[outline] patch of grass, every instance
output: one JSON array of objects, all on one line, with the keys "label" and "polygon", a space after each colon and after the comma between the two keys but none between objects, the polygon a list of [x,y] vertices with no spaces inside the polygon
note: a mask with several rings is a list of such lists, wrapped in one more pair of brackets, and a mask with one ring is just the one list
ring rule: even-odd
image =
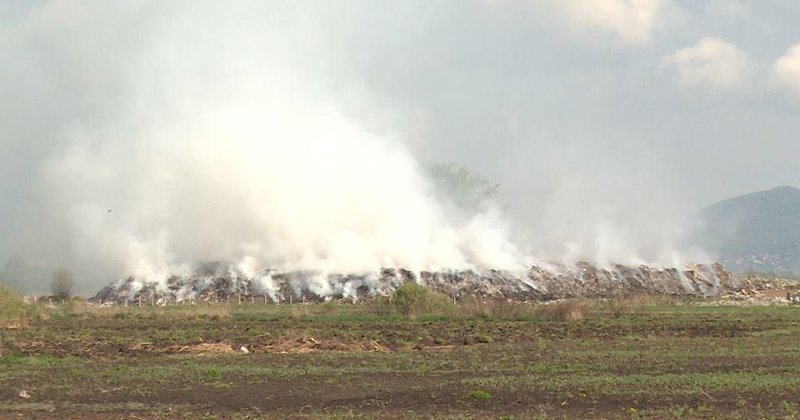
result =
[{"label": "patch of grass", "polygon": [[784,400],[780,404],[781,409],[784,413],[792,418],[796,418],[800,417],[800,410],[796,407],[794,403]]},{"label": "patch of grass", "polygon": [[593,395],[627,397],[650,395],[654,389],[660,389],[663,395],[681,396],[702,395],[706,392],[719,392],[729,390],[754,393],[783,391],[788,393],[800,386],[800,378],[793,378],[783,374],[765,374],[758,372],[712,373],[637,374],[620,375],[595,373],[590,375],[582,374],[555,374],[507,375],[468,379],[460,382],[464,385],[481,386],[516,390],[532,387],[544,390],[563,391],[571,389],[577,389]]},{"label": "patch of grass", "polygon": [[220,371],[217,369],[215,369],[211,368],[213,369],[208,369],[205,373],[204,377],[206,381],[211,381],[211,382],[219,380],[222,376]]},{"label": "patch of grass", "polygon": [[669,409],[671,415],[676,418],[682,418],[686,415],[690,414],[691,413],[691,409],[686,405],[675,405]]},{"label": "patch of grass", "polygon": [[477,390],[473,390],[468,393],[468,397],[470,397],[477,400],[489,400],[493,397],[492,396],[489,392],[483,391],[485,390],[475,389]]}]

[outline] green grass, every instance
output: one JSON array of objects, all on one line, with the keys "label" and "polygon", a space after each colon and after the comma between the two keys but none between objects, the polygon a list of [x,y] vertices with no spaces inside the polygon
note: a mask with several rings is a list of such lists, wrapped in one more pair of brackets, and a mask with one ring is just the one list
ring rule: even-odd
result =
[{"label": "green grass", "polygon": [[481,390],[477,389],[479,390],[473,390],[468,393],[468,397],[478,400],[488,400],[492,398],[491,394],[485,391]]}]

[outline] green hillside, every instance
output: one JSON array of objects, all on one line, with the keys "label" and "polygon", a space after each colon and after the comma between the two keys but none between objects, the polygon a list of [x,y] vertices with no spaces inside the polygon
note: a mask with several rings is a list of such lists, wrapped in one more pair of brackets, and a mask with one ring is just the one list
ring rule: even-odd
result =
[{"label": "green hillside", "polygon": [[753,270],[781,275],[800,275],[800,189],[786,186],[782,186],[769,190],[748,194],[722,201],[701,210],[700,215],[703,222],[703,233],[700,240],[704,247],[721,260],[728,269],[739,272]]}]

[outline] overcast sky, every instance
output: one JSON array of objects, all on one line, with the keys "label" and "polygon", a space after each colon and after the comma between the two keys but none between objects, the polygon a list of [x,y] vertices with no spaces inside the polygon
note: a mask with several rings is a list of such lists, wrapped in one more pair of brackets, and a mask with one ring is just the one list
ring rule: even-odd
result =
[{"label": "overcast sky", "polygon": [[[388,158],[396,167],[397,180],[374,176],[377,184],[422,192],[412,168],[428,162],[458,162],[502,184],[506,214],[497,235],[515,243],[514,252],[551,258],[574,251],[576,258],[614,258],[628,252],[649,261],[681,248],[686,226],[681,216],[724,198],[781,185],[800,186],[800,29],[800,3],[788,0],[621,0],[347,1],[343,2],[4,0],[0,10],[0,261],[16,256],[54,259],[46,264],[71,266],[97,258],[103,276],[118,275],[133,266],[122,259],[148,259],[126,248],[126,257],[108,257],[109,243],[146,238],[137,247],[162,247],[168,261],[216,256],[207,246],[225,235],[222,231],[192,248],[189,236],[215,219],[189,205],[196,195],[175,197],[177,187],[163,182],[185,175],[195,191],[208,189],[208,203],[258,193],[256,183],[238,188],[244,173],[227,173],[217,186],[197,175],[204,156],[226,154],[226,140],[236,152],[222,166],[256,154],[283,156],[305,173],[312,167],[297,150],[274,145],[254,150],[249,142],[228,140],[244,107],[284,123],[279,132],[291,144],[303,120],[360,140],[354,143],[335,140],[326,156],[349,167]],[[282,218],[266,218],[255,230],[272,239],[263,242],[247,222],[220,221],[240,237],[230,248],[260,249],[280,243],[273,235]],[[180,147],[192,150],[190,161],[178,175],[153,163],[181,157]],[[89,221],[99,208],[120,212],[125,228]],[[338,195],[360,195],[370,203],[384,196],[361,194],[366,187],[345,177]],[[304,241],[279,260],[289,261],[310,247],[332,259],[327,246]],[[340,224],[363,236],[389,230],[379,223],[357,227],[349,222]],[[340,225],[336,220],[310,213],[302,226]],[[205,125],[202,136],[215,131],[220,138],[203,144],[191,131]],[[367,212],[384,221],[396,216],[383,208]],[[281,241],[301,235],[294,229],[281,229]],[[189,219],[179,234],[164,225]],[[225,250],[219,258],[242,258],[243,253]],[[418,216],[437,226],[438,213]],[[304,227],[303,234],[327,236],[325,232]],[[260,251],[265,265],[276,255]],[[189,115],[214,115],[201,120],[188,120]],[[252,208],[285,196],[271,196]],[[367,248],[384,241],[357,243]],[[319,174],[296,184],[306,186]],[[423,192],[404,201],[422,200]],[[231,213],[228,207],[208,212]]]}]

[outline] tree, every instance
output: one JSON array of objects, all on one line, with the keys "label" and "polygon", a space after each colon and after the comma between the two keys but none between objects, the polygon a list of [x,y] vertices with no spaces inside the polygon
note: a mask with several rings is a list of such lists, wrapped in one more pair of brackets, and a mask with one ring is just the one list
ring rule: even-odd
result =
[{"label": "tree", "polygon": [[74,283],[72,276],[67,270],[59,269],[53,273],[51,288],[52,294],[57,298],[63,301],[69,298],[72,294]]},{"label": "tree", "polygon": [[458,208],[469,211],[477,211],[489,203],[496,203],[501,189],[500,184],[491,181],[482,175],[472,171],[461,165],[453,163],[442,163],[427,165],[427,171],[438,193],[442,194],[442,198],[450,202]]}]

